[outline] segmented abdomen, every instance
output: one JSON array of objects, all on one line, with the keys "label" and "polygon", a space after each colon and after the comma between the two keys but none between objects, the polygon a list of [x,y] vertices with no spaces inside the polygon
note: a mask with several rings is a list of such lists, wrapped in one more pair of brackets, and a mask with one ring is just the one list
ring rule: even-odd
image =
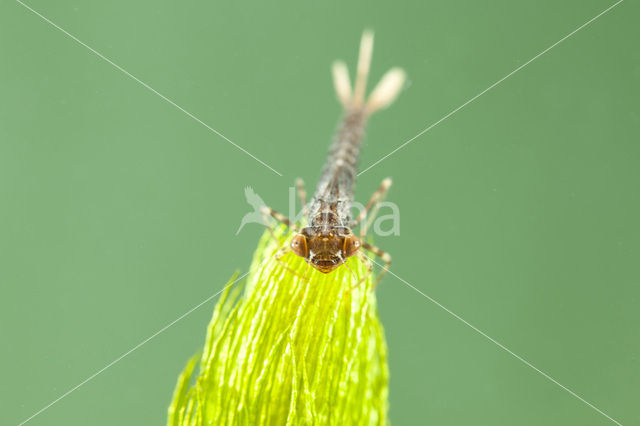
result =
[{"label": "segmented abdomen", "polygon": [[351,219],[349,212],[353,200],[357,171],[357,164],[366,122],[366,114],[361,110],[346,112],[335,136],[314,195],[309,207],[308,218],[309,224],[317,221],[317,216],[324,212],[331,211],[337,214],[343,226],[348,226]]}]

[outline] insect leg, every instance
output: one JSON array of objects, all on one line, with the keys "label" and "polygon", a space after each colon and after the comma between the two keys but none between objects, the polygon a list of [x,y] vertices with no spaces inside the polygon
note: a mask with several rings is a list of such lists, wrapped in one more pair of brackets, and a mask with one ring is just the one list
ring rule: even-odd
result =
[{"label": "insect leg", "polygon": [[363,237],[366,233],[368,226],[375,216],[376,211],[379,204],[385,197],[388,190],[392,183],[392,180],[389,178],[385,178],[382,182],[378,188],[371,197],[369,201],[365,207],[360,213],[354,222],[353,227],[354,227],[361,223],[366,219],[369,212],[373,209],[371,217],[360,229],[360,236]]},{"label": "insect leg", "polygon": [[307,272],[309,269],[308,264],[304,274],[305,275],[301,275],[296,271],[289,267],[286,263],[281,260],[284,256],[290,252],[291,250],[289,246],[282,246],[279,250],[275,252],[274,257],[277,263],[283,268],[289,272],[303,280],[304,282],[308,282]]},{"label": "insect leg", "polygon": [[378,247],[362,240],[362,246],[363,248],[372,252],[381,259],[385,263],[381,271],[376,278],[376,280],[373,286],[374,291],[381,279],[384,275],[389,269],[392,259],[389,253],[382,250]]},{"label": "insect leg", "polygon": [[261,207],[261,211],[264,224],[267,228],[270,234],[272,239],[279,245],[280,245],[280,241],[276,235],[275,236],[274,228],[274,224],[270,222],[267,214]]},{"label": "insect leg", "polygon": [[[279,246],[281,244],[281,240],[275,235],[273,227],[268,220],[268,216],[271,216],[279,222],[284,224],[289,228],[297,232],[300,230],[297,225],[292,223],[282,214],[270,208],[263,206],[261,209],[262,216],[266,226],[267,226],[272,237]],[[273,255],[277,263],[282,267],[288,271],[302,279],[304,281],[308,281],[306,274],[309,268],[305,268],[305,275],[303,276],[291,268],[284,262],[281,259],[292,250],[286,245],[280,247]]]},{"label": "insect leg", "polygon": [[283,215],[268,207],[262,206],[260,210],[262,214],[263,221],[269,232],[273,240],[279,245],[281,245],[281,241],[276,235],[274,231],[274,226],[269,220],[269,216],[273,217],[279,222],[285,224],[288,228],[293,229],[297,231],[297,227],[291,224],[291,222]]},{"label": "insect leg", "polygon": [[[356,288],[364,282],[373,272],[373,264],[368,257],[361,252],[358,253],[358,258],[367,266],[368,270],[366,274],[362,277],[353,285],[347,290],[347,293],[351,292],[352,290]],[[346,262],[345,265],[346,267]]]},{"label": "insect leg", "polygon": [[260,208],[262,214],[266,221],[267,216],[271,216],[279,222],[284,224],[289,228],[294,230],[298,233],[299,229],[297,225],[292,223],[291,221],[282,214],[268,207],[264,206]]},{"label": "insect leg", "polygon": [[306,192],[303,180],[301,178],[297,178],[295,182],[295,183],[297,190],[298,196],[301,202],[303,213],[305,216],[307,213]]}]

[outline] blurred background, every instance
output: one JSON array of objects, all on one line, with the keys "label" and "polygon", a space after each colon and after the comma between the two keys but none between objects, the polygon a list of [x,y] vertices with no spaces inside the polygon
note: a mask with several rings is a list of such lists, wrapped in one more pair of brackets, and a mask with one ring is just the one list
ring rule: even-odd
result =
[{"label": "blurred background", "polygon": [[[372,27],[376,34],[371,80],[376,81],[390,66],[402,66],[409,75],[408,86],[394,105],[371,120],[361,162],[365,168],[614,3],[600,0],[371,2],[201,2],[30,0],[29,5],[283,174],[278,176],[14,1],[0,2],[0,377],[0,423],[16,425],[220,289],[235,270],[245,271],[263,227],[251,223],[235,236],[242,216],[250,210],[243,193],[249,185],[272,207],[288,212],[288,189],[299,175],[313,188],[340,114],[328,68],[335,58],[345,59],[353,72],[361,30]],[[623,424],[640,424],[637,399],[640,382],[640,224],[640,106],[639,5],[629,1],[621,4],[360,177],[356,196],[364,203],[385,176],[395,179],[389,197],[401,210],[401,235],[375,239],[393,257],[394,272]],[[378,288],[380,314],[388,336],[390,368],[390,419],[393,425],[604,425],[612,422],[495,345],[389,274]],[[209,302],[32,420],[32,425],[162,425],[178,373],[203,342],[214,302]]]}]

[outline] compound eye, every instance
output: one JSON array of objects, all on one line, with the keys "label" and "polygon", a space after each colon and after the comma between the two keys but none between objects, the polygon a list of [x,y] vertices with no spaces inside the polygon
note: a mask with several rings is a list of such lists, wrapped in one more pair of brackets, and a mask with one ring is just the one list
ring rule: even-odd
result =
[{"label": "compound eye", "polygon": [[343,250],[345,258],[350,257],[356,254],[361,246],[359,239],[355,235],[350,235],[345,237],[344,246]]},{"label": "compound eye", "polygon": [[294,236],[290,244],[290,247],[294,254],[301,257],[306,258],[308,253],[306,237],[303,235],[297,234],[299,235]]}]

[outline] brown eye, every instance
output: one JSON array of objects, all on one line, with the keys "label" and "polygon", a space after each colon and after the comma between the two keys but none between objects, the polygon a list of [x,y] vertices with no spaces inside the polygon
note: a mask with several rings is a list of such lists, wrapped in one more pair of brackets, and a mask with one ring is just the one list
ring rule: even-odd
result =
[{"label": "brown eye", "polygon": [[290,245],[292,252],[298,256],[305,258],[307,257],[307,246],[306,237],[302,235],[297,235],[293,237]]},{"label": "brown eye", "polygon": [[345,258],[350,257],[356,254],[359,249],[361,245],[360,241],[357,237],[353,235],[348,235],[350,236],[345,237],[344,246],[343,250]]}]

